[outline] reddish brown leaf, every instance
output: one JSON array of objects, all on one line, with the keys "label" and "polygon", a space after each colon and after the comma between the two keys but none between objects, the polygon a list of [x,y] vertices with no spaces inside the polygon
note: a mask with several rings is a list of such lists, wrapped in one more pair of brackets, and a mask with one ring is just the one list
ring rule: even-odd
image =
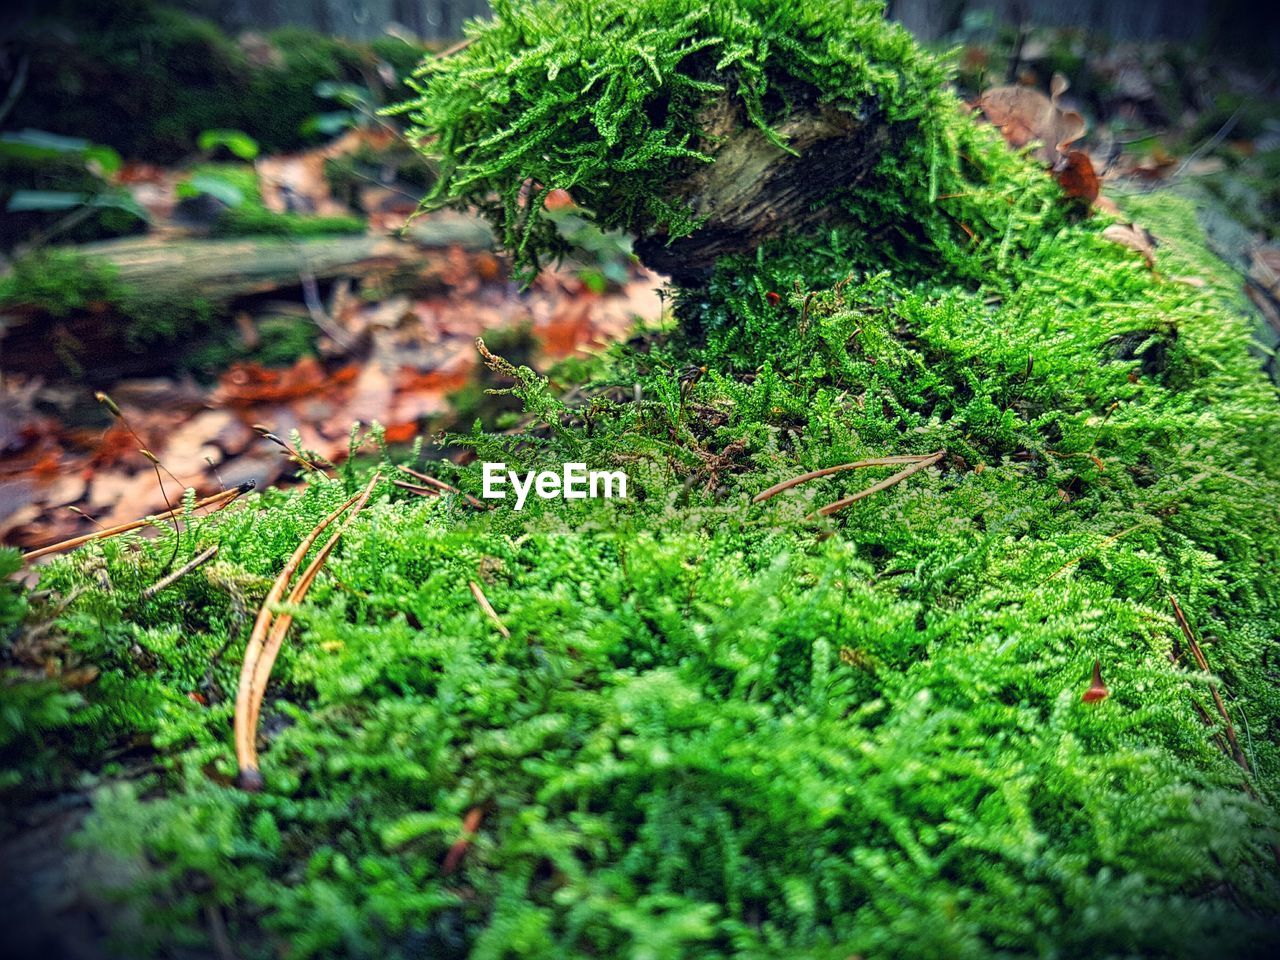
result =
[{"label": "reddish brown leaf", "polygon": [[550,191],[544,201],[544,207],[549,211],[553,211],[571,208],[575,206],[574,202],[570,194],[565,190],[557,188]]},{"label": "reddish brown leaf", "polygon": [[1067,88],[1066,80],[1056,73],[1051,84],[1051,97],[1027,86],[1007,86],[992,88],[980,97],[977,104],[992,124],[999,128],[1007,143],[1016,148],[1025,146],[1033,141],[1039,141],[1041,145],[1036,151],[1036,157],[1052,166],[1066,153],[1066,148],[1084,135],[1086,127],[1083,117],[1075,110],[1063,110],[1058,104],[1059,97]]},{"label": "reddish brown leaf", "polygon": [[1082,150],[1070,150],[1061,157],[1053,169],[1054,175],[1059,184],[1067,195],[1091,204],[1098,198],[1100,190],[1100,181],[1096,174],[1089,154]]}]

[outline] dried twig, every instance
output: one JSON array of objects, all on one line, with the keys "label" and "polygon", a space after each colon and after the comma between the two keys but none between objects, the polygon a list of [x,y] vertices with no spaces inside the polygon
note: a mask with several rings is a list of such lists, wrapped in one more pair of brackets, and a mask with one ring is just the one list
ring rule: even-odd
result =
[{"label": "dried twig", "polygon": [[501,635],[506,639],[510,639],[511,634],[476,581],[467,581],[471,592],[484,613],[494,622]]},{"label": "dried twig", "polygon": [[915,464],[932,457],[937,458],[941,453],[937,452],[925,455],[908,455],[874,458],[838,465],[809,472],[778,483],[756,495],[752,500],[753,504],[761,503],[786,490],[806,482],[847,470],[878,466],[888,466],[902,464]]},{"label": "dried twig", "polygon": [[142,591],[140,596],[141,600],[149,600],[184,576],[211,559],[216,555],[219,549],[219,545],[215,544],[178,569],[173,571]]},{"label": "dried twig", "polygon": [[464,836],[453,843],[447,852],[442,864],[441,871],[442,876],[448,876],[457,869],[471,844],[473,835],[478,831],[484,816],[484,806],[475,806],[465,816],[463,824]]},{"label": "dried twig", "polygon": [[478,509],[489,509],[486,505],[481,501],[457,487],[404,465],[399,465],[399,469],[435,488],[463,496],[469,504]]},{"label": "dried twig", "polygon": [[[367,499],[379,477],[375,475],[363,493],[352,496],[326,517],[304,538],[280,572],[265,597],[247,643],[237,692],[235,714],[235,746],[240,774],[239,781],[242,789],[261,790],[263,780],[258,770],[255,739],[257,720],[266,676],[274,659],[274,651],[264,673],[259,673],[259,662],[270,643],[276,652],[292,619],[291,615],[282,614],[285,625],[277,641],[272,630],[275,616],[272,608],[280,602],[291,579],[309,550],[325,529],[353,505]],[[290,600],[296,602],[301,599],[336,540],[335,536],[298,581]]]},{"label": "dried twig", "polygon": [[326,311],[320,297],[315,277],[309,268],[304,267],[299,273],[303,294],[304,303],[312,320],[320,331],[330,338],[339,349],[345,352],[350,350],[354,344],[352,336],[337,323]]},{"label": "dried twig", "polygon": [[[112,537],[144,527],[158,519],[167,519],[179,515],[178,507],[167,511],[103,529],[97,532],[76,537],[39,548],[23,555],[23,562],[29,562],[51,554],[62,552],[90,542]],[[193,509],[208,508],[222,508],[255,486],[255,481],[248,481],[234,488],[194,502]]]},{"label": "dried twig", "polygon": [[852,495],[824,506],[806,519],[814,519],[818,516],[828,516],[860,500],[893,486],[914,474],[938,462],[944,455],[945,451],[937,451],[926,458],[911,464],[904,469],[879,482]]},{"label": "dried twig", "polygon": [[[1209,687],[1218,712],[1224,722],[1224,731],[1230,747],[1230,753],[1239,766],[1247,773],[1251,773],[1251,769],[1238,741],[1234,727],[1217,687],[1215,680],[1210,676]],[[1175,616],[1199,669],[1206,674],[1212,673],[1201,648],[1193,633],[1176,597],[1170,593],[1169,597]]]}]

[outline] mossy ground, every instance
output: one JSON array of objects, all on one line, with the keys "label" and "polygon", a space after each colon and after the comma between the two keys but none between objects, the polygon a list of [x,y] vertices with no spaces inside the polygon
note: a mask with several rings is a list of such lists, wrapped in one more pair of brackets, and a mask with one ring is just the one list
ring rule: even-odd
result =
[{"label": "mossy ground", "polygon": [[[1072,221],[1049,178],[949,108],[937,129],[968,157],[965,209],[905,220],[930,203],[928,183],[902,193],[903,241],[854,225],[722,264],[706,289],[682,292],[680,310],[701,332],[661,330],[555,373],[571,395],[524,367],[513,382],[528,416],[521,432],[449,438],[523,470],[577,460],[629,472],[627,501],[540,501],[478,513],[459,498],[417,500],[387,483],[349,530],[308,599],[274,673],[265,711],[262,794],[235,790],[229,718],[244,636],[269,583],[306,531],[364,480],[355,466],[291,493],[266,492],[189,525],[174,564],[217,542],[218,559],[144,601],[175,550],[171,533],[93,545],[46,567],[27,624],[50,619],[64,668],[98,666],[98,681],[72,695],[51,681],[2,687],[10,799],[73,782],[97,789],[83,842],[136,860],[141,875],[121,937],[131,955],[206,945],[209,908],[223,916],[239,955],[431,957],[1266,956],[1279,944],[1275,801],[1280,784],[1274,645],[1280,633],[1280,403],[1251,352],[1238,276],[1206,252],[1190,204],[1162,194],[1131,198],[1128,212],[1161,237],[1155,268],[1101,236],[1101,220]],[[813,508],[871,483],[861,470],[813,482],[755,506],[749,498],[783,477],[856,459],[942,450],[940,463],[821,522],[805,520]],[[1170,657],[1181,641],[1168,596],[1175,594],[1199,634],[1247,758],[1246,772],[1217,746],[1209,677]],[[485,814],[461,868],[445,877],[441,862],[473,807]],[[156,766],[139,777],[103,759],[114,746],[144,741]],[[443,478],[478,492],[479,468],[435,464]],[[511,632],[503,637],[470,595],[477,581]],[[1082,703],[1096,659],[1111,696]]]}]

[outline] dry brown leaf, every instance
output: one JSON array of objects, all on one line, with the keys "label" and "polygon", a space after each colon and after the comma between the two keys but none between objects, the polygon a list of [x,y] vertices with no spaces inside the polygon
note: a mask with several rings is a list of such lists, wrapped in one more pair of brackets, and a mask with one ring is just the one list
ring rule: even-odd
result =
[{"label": "dry brown leaf", "polygon": [[1158,243],[1154,235],[1139,225],[1132,223],[1126,224],[1113,224],[1105,228],[1102,232],[1103,237],[1141,254],[1148,267],[1154,270],[1155,262],[1155,249]]},{"label": "dry brown leaf", "polygon": [[1094,210],[1098,212],[1108,214],[1117,217],[1123,216],[1120,208],[1111,200],[1108,197],[1100,195],[1092,204]]},{"label": "dry brown leaf", "polygon": [[1081,150],[1071,150],[1062,156],[1053,169],[1054,177],[1068,196],[1082,200],[1087,204],[1091,204],[1098,199],[1101,184],[1088,153]]},{"label": "dry brown leaf", "polygon": [[1086,131],[1085,121],[1077,111],[1062,109],[1057,102],[1067,88],[1067,81],[1059,74],[1055,74],[1051,84],[1051,97],[1030,87],[1013,85],[991,88],[980,97],[977,104],[992,124],[999,128],[1007,143],[1016,148],[1025,146],[1033,141],[1041,142],[1034,155],[1052,167],[1063,157],[1069,145],[1080,139]]}]

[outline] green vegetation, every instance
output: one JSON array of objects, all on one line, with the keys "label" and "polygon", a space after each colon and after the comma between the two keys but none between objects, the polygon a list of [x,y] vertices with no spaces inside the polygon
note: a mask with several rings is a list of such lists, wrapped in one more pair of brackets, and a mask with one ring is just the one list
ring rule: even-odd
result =
[{"label": "green vegetation", "polygon": [[114,149],[82,139],[29,130],[0,133],[0,206],[6,214],[0,221],[0,250],[7,251],[36,235],[47,241],[55,236],[60,240],[81,242],[135,232],[144,229],[149,216],[127,191],[110,183],[108,178],[118,171],[123,161]]},{"label": "green vegetation", "polygon": [[[112,352],[144,353],[158,345],[187,344],[191,339],[210,332],[217,315],[214,305],[197,294],[182,298],[146,293],[121,281],[113,267],[68,249],[50,246],[17,259],[9,273],[0,278],[0,310],[12,310],[29,324],[40,324],[35,335],[41,349],[52,350],[70,375],[79,377],[105,343]],[[50,324],[48,319],[76,319],[76,324]]]},{"label": "green vegetation", "polygon": [[[377,76],[379,63],[386,63],[402,76],[423,51],[399,39],[384,38],[371,45],[352,43],[299,28],[286,28],[244,41],[232,40],[211,22],[153,0],[117,0],[109,5],[53,0],[24,25],[21,39],[31,60],[28,86],[7,121],[14,128],[32,127],[112,145],[127,157],[166,164],[194,154],[200,132],[218,127],[243,130],[269,152],[284,152],[319,139],[312,119],[332,109],[332,103],[316,89],[326,83],[364,83]],[[401,95],[396,89],[374,92],[374,96]]]},{"label": "green vegetation", "polygon": [[[1280,407],[1250,348],[1238,276],[1207,253],[1190,204],[1161,194],[1131,198],[1127,212],[1161,238],[1155,269],[1103,236],[1100,217],[1072,225],[1053,182],[933,92],[940,71],[867,4],[719,2],[699,13],[669,0],[571,7],[495,4],[502,19],[425,82],[443,151],[441,200],[508,188],[517,176],[570,189],[602,225],[633,227],[680,210],[647,203],[617,172],[655,188],[682,161],[693,97],[709,80],[672,53],[693,45],[765,126],[774,121],[774,67],[836,102],[878,91],[892,109],[919,113],[862,192],[844,198],[846,225],[722,263],[706,289],[680,293],[684,330],[651,333],[556,374],[586,381],[564,396],[534,370],[495,363],[526,415],[517,433],[475,430],[447,440],[523,470],[580,461],[629,473],[628,501],[542,501],[478,512],[460,498],[415,499],[386,482],[351,526],[298,614],[264,705],[263,793],[237,791],[229,722],[244,637],[271,580],[306,532],[364,481],[356,466],[192,520],[174,564],[217,542],[218,558],[148,600],[141,592],[166,572],[173,536],[105,541],[48,565],[40,584],[66,605],[32,610],[68,663],[102,670],[73,706],[56,685],[5,684],[6,716],[37,716],[12,757],[11,802],[58,779],[63,765],[145,737],[156,769],[127,779],[104,776],[83,842],[131,859],[140,877],[119,934],[131,955],[207,945],[209,909],[223,916],[238,956],[623,957],[1268,956],[1276,947],[1280,694],[1273,661],[1280,620]],[[752,495],[807,470],[868,458],[940,451],[940,462],[823,520],[805,519],[815,508],[886,478],[892,468],[840,472],[753,506]],[[627,144],[553,109],[589,80],[561,51],[598,42],[621,87],[599,79]],[[550,251],[519,209],[490,209],[529,258]],[[1247,772],[1219,747],[1215,683],[1238,734]],[[441,865],[473,808],[484,816],[460,867],[447,876]],[[1168,596],[1185,609],[1215,676],[1195,669]],[[479,493],[479,468],[432,463],[440,477]],[[479,583],[511,634],[501,634],[473,599],[467,581]],[[511,125],[509,161],[491,154],[489,123]],[[1096,660],[1111,694],[1082,703]],[[540,71],[549,109],[524,101]],[[669,123],[652,119],[654,96],[667,95]]]},{"label": "green vegetation", "polygon": [[365,220],[356,216],[316,216],[289,212],[277,213],[269,209],[263,202],[258,174],[249,164],[205,163],[194,166],[178,192],[190,196],[205,194],[213,197],[227,206],[217,217],[212,233],[223,236],[270,235],[299,237],[362,232],[366,229]]},{"label": "green vegetation", "polygon": [[[421,96],[404,106],[441,170],[427,205],[476,206],[486,215],[523,268],[565,252],[565,241],[538,209],[551,189],[566,189],[601,227],[679,237],[691,234],[699,219],[669,188],[687,170],[709,160],[705,108],[719,95],[783,147],[772,127],[800,106],[813,104],[857,118],[870,114],[887,124],[897,137],[863,185],[831,199],[862,232],[902,249],[902,260],[968,263],[958,222],[984,236],[997,236],[1002,256],[1044,228],[1035,215],[1048,209],[1053,193],[1049,185],[1022,177],[1019,206],[1007,205],[1008,179],[1023,169],[958,115],[958,103],[941,89],[944,67],[917,47],[905,30],[880,20],[881,4],[859,0],[829,4],[776,4],[755,0],[689,5],[679,0],[607,3],[495,3],[496,20],[471,26],[472,45],[453,57],[426,61],[410,83]],[[530,199],[522,195],[530,181],[537,186]]]}]

